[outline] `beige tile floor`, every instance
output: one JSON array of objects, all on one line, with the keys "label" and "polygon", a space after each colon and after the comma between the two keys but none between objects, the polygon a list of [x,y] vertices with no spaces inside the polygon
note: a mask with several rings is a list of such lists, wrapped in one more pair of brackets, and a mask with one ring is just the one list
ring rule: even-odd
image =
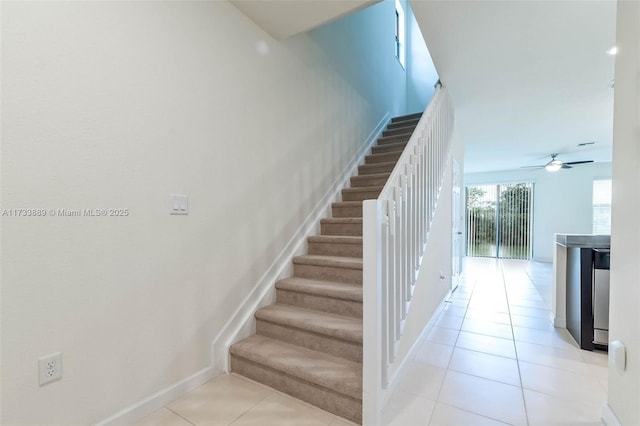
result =
[{"label": "beige tile floor", "polygon": [[384,424],[397,426],[424,425],[600,425],[600,414],[607,395],[607,353],[581,351],[566,330],[554,328],[549,318],[551,265],[523,261],[467,258],[465,262],[465,279],[437,319],[434,327],[426,337],[399,380],[396,393],[385,408]]},{"label": "beige tile floor", "polygon": [[[465,279],[437,319],[435,326],[422,341],[416,354],[408,363],[384,412],[384,424],[396,426],[431,425],[560,425],[599,425],[601,408],[606,399],[607,373],[607,354],[580,350],[565,330],[555,329],[550,322],[548,309],[551,274],[551,265],[521,261],[469,258],[465,260]],[[218,377],[140,421],[137,425],[267,425],[348,425],[352,423],[237,375],[225,375]]]},{"label": "beige tile floor", "polygon": [[219,376],[136,423],[136,426],[189,426],[193,425],[212,426],[224,425],[245,426],[251,425],[262,426],[276,425],[335,426],[353,425],[353,423],[241,376],[231,374]]}]

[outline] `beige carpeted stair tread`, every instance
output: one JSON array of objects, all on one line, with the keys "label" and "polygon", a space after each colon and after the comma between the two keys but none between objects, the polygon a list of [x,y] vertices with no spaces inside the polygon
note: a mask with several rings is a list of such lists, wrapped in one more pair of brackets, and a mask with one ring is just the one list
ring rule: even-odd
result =
[{"label": "beige carpeted stair tread", "polygon": [[391,172],[395,166],[397,161],[392,161],[388,162],[370,164],[366,164],[358,166],[359,173],[362,175],[375,174],[380,173]]},{"label": "beige carpeted stair tread", "polygon": [[395,162],[399,159],[402,154],[403,150],[399,150],[395,151],[376,154],[372,154],[365,156],[365,164],[373,164],[391,162]]},{"label": "beige carpeted stair tread", "polygon": [[348,217],[353,218],[362,218],[362,211],[363,201],[345,201],[347,202],[332,203],[331,208],[333,218],[344,218]]},{"label": "beige carpeted stair tread", "polygon": [[372,154],[378,154],[388,152],[398,151],[402,151],[406,147],[408,140],[406,141],[396,142],[387,144],[372,146]]},{"label": "beige carpeted stair tread", "polygon": [[371,199],[376,199],[379,195],[382,190],[383,186],[369,186],[365,187],[360,187],[346,188],[342,190],[342,197],[343,201],[359,201]]},{"label": "beige carpeted stair tread", "polygon": [[254,335],[233,345],[230,350],[231,354],[287,374],[352,397],[358,400],[362,400],[362,364],[308,349],[259,335]]},{"label": "beige carpeted stair tread", "polygon": [[343,244],[362,244],[362,236],[342,236],[320,235],[316,235],[308,237],[308,242],[313,243]]},{"label": "beige carpeted stair tread", "polygon": [[255,314],[256,319],[320,334],[343,340],[362,344],[362,320],[350,317],[323,312],[315,310],[305,309],[300,307],[282,304],[274,304],[263,307],[257,310]]},{"label": "beige carpeted stair tread", "polygon": [[411,134],[407,134],[405,135],[387,136],[378,138],[376,147],[377,146],[385,146],[391,144],[402,143],[406,143],[409,141]]},{"label": "beige carpeted stair tread", "polygon": [[346,236],[363,236],[362,211],[362,207],[358,207],[356,211],[351,211],[351,214],[347,215],[339,215],[338,217],[322,219],[320,220],[321,235]]},{"label": "beige carpeted stair tread", "polygon": [[414,131],[414,127],[409,126],[411,127],[404,127],[388,130],[384,130],[382,133],[382,137],[393,136],[406,135],[410,136],[413,131]]},{"label": "beige carpeted stair tread", "polygon": [[338,202],[332,203],[332,207],[361,207],[363,202],[361,201],[347,201],[345,202]]},{"label": "beige carpeted stair tread", "polygon": [[355,235],[344,235],[336,230],[336,234],[329,234],[312,236],[307,238],[308,246],[308,250],[307,254],[348,257],[362,257],[362,237]]},{"label": "beige carpeted stair tread", "polygon": [[390,127],[388,127],[383,131],[388,132],[411,132],[415,129],[416,125],[410,122],[404,121],[406,122],[402,122],[390,123],[393,125]]},{"label": "beige carpeted stair tread", "polygon": [[387,129],[392,129],[400,127],[414,126],[415,128],[419,122],[420,121],[420,117],[416,118],[410,119],[408,119],[389,123],[387,126]]},{"label": "beige carpeted stair tread", "polygon": [[359,258],[331,256],[315,255],[303,255],[294,257],[293,262],[295,264],[334,267],[358,270],[362,270],[363,261]]},{"label": "beige carpeted stair tread", "polygon": [[361,186],[363,187],[346,188],[342,189],[343,194],[346,193],[355,193],[368,192],[381,191],[385,187],[383,186]]},{"label": "beige carpeted stair tread", "polygon": [[373,179],[384,179],[389,177],[390,173],[388,172],[386,173],[376,173],[365,175],[360,175],[351,177],[351,181],[365,181]]},{"label": "beige carpeted stair tread", "polygon": [[292,277],[281,280],[276,283],[276,289],[332,298],[336,299],[362,302],[362,285],[356,284],[332,282]]},{"label": "beige carpeted stair tread", "polygon": [[414,113],[401,116],[398,116],[391,119],[391,123],[396,123],[398,122],[410,120],[421,117],[423,113],[421,112],[417,112],[419,113]]},{"label": "beige carpeted stair tread", "polygon": [[[321,224],[362,224],[362,219],[361,217],[357,217],[355,218],[327,218],[321,219]],[[362,206],[362,201],[360,201],[356,203],[358,203]]]}]

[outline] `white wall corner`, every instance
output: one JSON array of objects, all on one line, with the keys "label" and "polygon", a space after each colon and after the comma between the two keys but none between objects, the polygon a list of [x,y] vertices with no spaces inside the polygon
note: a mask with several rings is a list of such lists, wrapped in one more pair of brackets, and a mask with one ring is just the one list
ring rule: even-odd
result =
[{"label": "white wall corner", "polygon": [[220,373],[215,370],[211,367],[207,367],[173,385],[161,390],[154,394],[124,409],[108,418],[97,423],[97,426],[132,424],[158,410],[176,399],[218,376]]},{"label": "white wall corner", "polygon": [[257,309],[275,301],[275,282],[291,275],[293,270],[291,259],[297,255],[304,254],[308,236],[318,232],[319,221],[331,211],[331,203],[340,199],[342,189],[346,187],[349,182],[350,177],[357,173],[357,167],[363,162],[365,157],[379,137],[390,119],[391,112],[386,112],[372,131],[361,148],[296,232],[234,313],[214,339],[211,348],[212,367],[218,372],[229,372],[229,349],[231,345],[253,334],[255,330],[255,323],[254,314]]},{"label": "white wall corner", "polygon": [[605,426],[622,426],[622,424],[616,415],[614,411],[608,402],[603,405],[601,419]]},{"label": "white wall corner", "polygon": [[556,328],[566,328],[566,318],[555,317],[552,312],[550,315],[552,322]]}]

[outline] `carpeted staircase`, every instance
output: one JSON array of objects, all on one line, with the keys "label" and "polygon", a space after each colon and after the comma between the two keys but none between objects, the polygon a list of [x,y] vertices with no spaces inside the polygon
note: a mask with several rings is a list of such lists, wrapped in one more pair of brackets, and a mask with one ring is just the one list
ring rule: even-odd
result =
[{"label": "carpeted staircase", "polygon": [[351,178],[351,187],[342,190],[342,202],[332,204],[332,218],[321,219],[321,235],[308,237],[308,254],[294,258],[294,276],[276,282],[277,303],[259,309],[256,313],[256,334],[231,346],[231,370],[357,423],[361,423],[362,407],[362,200],[377,198],[394,167],[422,114],[413,114],[392,119],[363,165],[359,166],[359,175]]}]

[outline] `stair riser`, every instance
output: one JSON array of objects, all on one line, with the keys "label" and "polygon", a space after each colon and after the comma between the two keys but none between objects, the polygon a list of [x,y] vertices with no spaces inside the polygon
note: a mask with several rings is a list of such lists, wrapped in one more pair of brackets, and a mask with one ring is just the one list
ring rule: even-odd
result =
[{"label": "stair riser", "polygon": [[294,277],[305,278],[327,281],[346,283],[362,284],[363,280],[362,270],[356,269],[343,268],[328,266],[322,266],[302,264],[294,264]]},{"label": "stair riser", "polygon": [[376,189],[377,190],[364,190],[356,192],[349,192],[343,191],[342,196],[343,201],[361,201],[369,199],[376,199],[380,193],[380,190]]},{"label": "stair riser", "polygon": [[377,154],[400,150],[403,149],[406,145],[408,141],[402,141],[404,142],[377,146],[372,147],[372,154]]},{"label": "stair riser", "polygon": [[332,216],[335,218],[343,218],[358,217],[362,217],[362,205],[355,207],[332,207]]},{"label": "stair riser", "polygon": [[374,177],[366,179],[357,179],[351,178],[351,186],[352,188],[372,186],[383,186],[387,182],[388,176],[383,177]]},{"label": "stair riser", "polygon": [[308,245],[308,254],[313,255],[322,255],[346,257],[362,258],[362,244],[350,244],[328,243],[322,243],[310,242]]},{"label": "stair riser", "polygon": [[361,400],[297,378],[273,369],[260,365],[239,357],[231,355],[231,371],[237,373],[316,406],[327,411],[361,425],[362,417],[362,404]]},{"label": "stair riser", "polygon": [[400,128],[389,130],[384,130],[382,134],[382,137],[391,136],[401,135],[410,134],[413,132],[413,128],[409,127],[405,128]]},{"label": "stair riser", "polygon": [[390,130],[403,127],[413,126],[415,127],[418,123],[420,119],[416,117],[416,119],[407,120],[394,122],[388,124],[387,129],[388,130]]},{"label": "stair riser", "polygon": [[321,224],[321,235],[347,236],[362,236],[362,223],[356,224]]},{"label": "stair riser", "polygon": [[[278,303],[296,306],[308,309],[312,309],[355,318],[362,318],[362,303],[349,300],[336,299],[327,297],[278,289],[276,295]],[[357,362],[362,362],[360,358]]]},{"label": "stair riser", "polygon": [[395,166],[395,162],[393,165],[381,165],[379,166],[374,164],[365,166],[359,166],[358,171],[359,169],[359,175],[375,174],[382,173],[388,173],[392,172]]},{"label": "stair riser", "polygon": [[384,163],[393,161],[397,161],[403,152],[395,152],[380,154],[369,155],[365,157],[365,164],[371,164]]},{"label": "stair riser", "polygon": [[285,326],[257,319],[256,324],[256,333],[265,336],[299,346],[329,354],[356,362],[362,362],[362,344],[355,342],[350,342],[292,327]]}]

